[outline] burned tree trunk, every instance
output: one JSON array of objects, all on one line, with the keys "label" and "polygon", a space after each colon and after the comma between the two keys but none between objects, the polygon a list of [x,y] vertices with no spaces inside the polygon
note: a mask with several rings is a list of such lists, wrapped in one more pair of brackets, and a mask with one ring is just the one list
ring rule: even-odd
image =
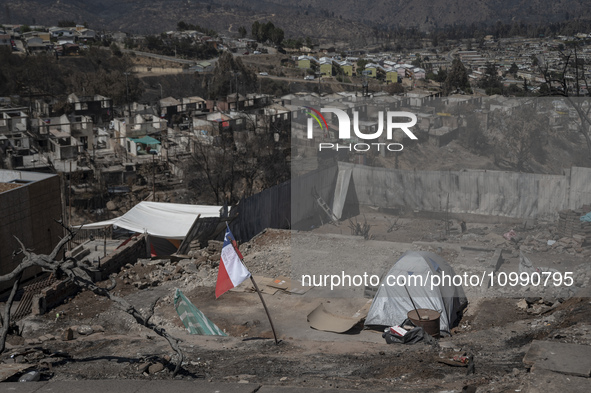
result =
[{"label": "burned tree trunk", "polygon": [[10,312],[20,281],[22,273],[17,276],[15,280],[10,294],[5,306],[4,316],[0,315],[0,324],[3,326],[0,330],[0,354],[5,350],[5,346],[6,338],[8,334],[10,326]]}]

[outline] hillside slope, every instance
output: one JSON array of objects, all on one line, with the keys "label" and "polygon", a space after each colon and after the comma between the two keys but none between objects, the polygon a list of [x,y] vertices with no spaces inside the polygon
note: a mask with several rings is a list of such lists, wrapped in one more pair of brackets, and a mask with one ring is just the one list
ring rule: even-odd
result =
[{"label": "hillside slope", "polygon": [[370,40],[372,28],[416,27],[424,30],[456,24],[470,24],[474,22],[485,22],[489,23],[517,21],[546,23],[566,20],[573,18],[591,19],[591,8],[583,0],[536,0],[515,2],[510,0],[417,0],[412,2],[397,0],[358,1],[354,0],[309,0],[294,4],[285,0],[214,0],[210,1],[176,0],[163,1],[151,0],[101,0],[94,2],[79,0],[14,0],[0,9],[0,23],[54,24],[61,20],[74,20],[80,23],[86,21],[94,28],[144,33],[152,33],[172,29],[180,19],[217,30],[235,32],[239,26],[246,26],[249,31],[252,22],[270,20],[283,28],[288,36],[309,36],[321,38]]}]

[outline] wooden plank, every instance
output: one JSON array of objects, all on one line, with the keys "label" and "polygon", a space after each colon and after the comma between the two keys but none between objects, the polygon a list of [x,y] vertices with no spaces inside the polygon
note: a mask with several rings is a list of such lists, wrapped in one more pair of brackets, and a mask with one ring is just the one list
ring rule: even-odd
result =
[{"label": "wooden plank", "polygon": [[13,364],[3,364],[0,368],[0,382],[5,380],[19,373],[28,368],[32,367],[34,365],[28,364],[15,363]]}]

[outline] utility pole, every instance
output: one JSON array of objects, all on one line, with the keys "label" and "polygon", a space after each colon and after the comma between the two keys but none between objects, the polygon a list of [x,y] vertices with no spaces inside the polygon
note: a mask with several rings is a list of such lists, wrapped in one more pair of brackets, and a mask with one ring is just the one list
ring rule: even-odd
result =
[{"label": "utility pole", "polygon": [[124,73],[126,80],[126,101],[128,109],[128,114],[130,117],[130,112],[129,95],[128,77],[129,73],[127,72]]},{"label": "utility pole", "polygon": [[238,82],[237,80],[239,75],[241,75],[241,73],[239,72],[233,72],[233,74],[235,78],[235,89],[236,91],[235,110],[238,111],[238,100],[239,102],[238,96],[239,92],[238,91]]},{"label": "utility pole", "polygon": [[[69,209],[68,216],[68,225],[71,229],[72,225],[71,223],[72,209],[72,201],[71,197],[72,193],[71,194],[72,186],[72,162],[70,159],[69,164],[69,170],[68,191],[68,205]],[[72,249],[71,244],[71,242],[68,242],[68,249],[70,250]]]},{"label": "utility pole", "polygon": [[321,76],[322,76],[321,72],[316,72],[315,74],[318,79],[318,89],[319,103],[319,107],[321,107],[321,83],[320,85],[321,80]]},{"label": "utility pole", "polygon": [[156,196],[155,191],[156,187],[155,178],[155,154],[152,154],[153,158],[153,201],[155,201]]}]

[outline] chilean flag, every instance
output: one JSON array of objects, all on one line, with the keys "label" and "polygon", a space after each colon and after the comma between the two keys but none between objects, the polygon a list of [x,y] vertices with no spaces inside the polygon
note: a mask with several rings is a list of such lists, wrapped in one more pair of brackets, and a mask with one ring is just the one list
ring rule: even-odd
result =
[{"label": "chilean flag", "polygon": [[247,269],[242,262],[242,256],[237,247],[236,242],[229,228],[228,228],[225,234],[219,267],[215,294],[217,298],[227,291],[239,285],[245,280],[251,276],[250,272]]}]

